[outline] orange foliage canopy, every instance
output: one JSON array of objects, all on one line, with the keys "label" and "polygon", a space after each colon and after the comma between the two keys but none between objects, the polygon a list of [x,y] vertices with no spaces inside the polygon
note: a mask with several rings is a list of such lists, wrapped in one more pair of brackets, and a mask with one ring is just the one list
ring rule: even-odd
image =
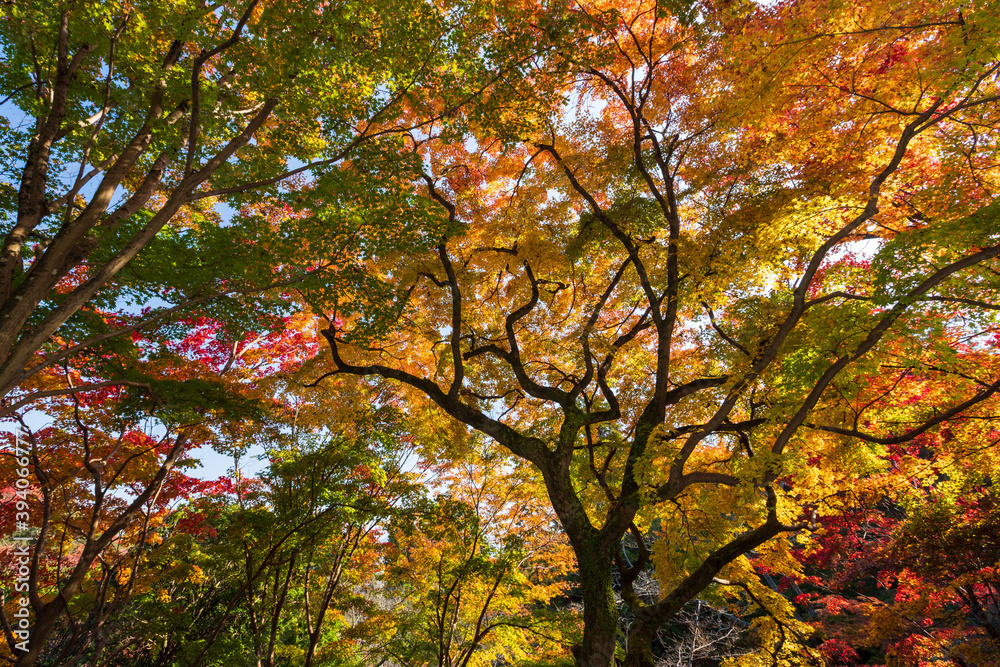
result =
[{"label": "orange foliage canopy", "polygon": [[[760,610],[754,623],[760,654],[821,656],[789,601],[764,584],[757,572],[801,573],[792,545],[808,544],[839,496],[862,476],[880,475],[885,448],[935,434],[958,419],[981,425],[966,432],[969,449],[989,446],[998,380],[995,338],[1000,247],[997,218],[1000,24],[985,4],[833,1],[774,4],[619,2],[580,6],[597,30],[581,52],[565,54],[573,74],[562,104],[533,119],[532,131],[496,140],[484,126],[474,139],[437,136],[433,125],[407,144],[418,159],[414,190],[437,204],[448,223],[429,252],[381,255],[365,269],[397,292],[396,321],[374,328],[363,299],[344,294],[313,306],[326,312],[334,373],[379,376],[398,381],[454,419],[481,431],[536,468],[577,557],[585,634],[574,652],[579,665],[609,666],[616,652],[616,590],[634,616],[625,665],[652,665],[655,632],[697,595],[731,596]],[[650,567],[660,587],[655,597],[642,597],[632,585]],[[928,378],[924,397],[912,400],[912,377]],[[621,551],[626,534],[638,551]]]}]

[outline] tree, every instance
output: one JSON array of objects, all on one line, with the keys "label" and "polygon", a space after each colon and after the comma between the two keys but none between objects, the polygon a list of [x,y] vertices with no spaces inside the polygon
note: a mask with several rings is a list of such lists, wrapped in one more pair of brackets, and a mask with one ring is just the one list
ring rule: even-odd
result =
[{"label": "tree", "polygon": [[[811,613],[824,657],[836,664],[861,664],[873,658],[898,666],[934,660],[947,665],[995,665],[998,646],[997,586],[995,549],[997,512],[992,494],[983,488],[954,498],[943,488],[918,490],[926,494],[922,504],[914,504],[915,497],[891,499],[896,494],[855,498],[840,520],[830,516],[815,547],[802,555],[807,566],[797,601]],[[892,473],[875,477],[883,482]]]},{"label": "tree", "polygon": [[[33,665],[64,614],[71,629],[61,647],[60,661],[99,638],[106,619],[128,597],[154,525],[162,520],[169,504],[190,491],[186,484],[167,483],[175,466],[183,460],[188,447],[197,447],[205,432],[195,423],[170,424],[161,438],[154,437],[139,424],[101,410],[90,410],[82,417],[77,396],[55,426],[28,433],[28,456],[38,492],[28,499],[29,526],[38,530],[32,545],[26,595],[35,616],[30,639],[18,648],[9,633],[4,637],[15,665]],[[5,497],[4,526],[13,534],[15,499]],[[4,468],[4,485],[13,488],[14,466]],[[98,568],[96,590],[85,590],[95,564]],[[3,622],[8,623],[7,610],[3,610]],[[11,451],[4,459],[14,458]]]},{"label": "tree", "polygon": [[[444,118],[501,87],[535,52],[528,38],[492,33],[496,8],[460,3],[446,8],[418,0],[404,5],[322,5],[253,0],[165,7],[160,3],[112,4],[83,1],[5,5],[0,25],[4,67],[0,87],[10,108],[0,121],[7,182],[3,183],[4,236],[0,259],[0,393],[4,396],[33,375],[70,355],[189,309],[219,300],[231,313],[234,299],[302,279],[338,260],[334,252],[321,265],[299,262],[292,251],[309,235],[315,248],[325,245],[317,231],[281,230],[280,221],[251,218],[246,225],[231,225],[228,219],[263,195],[274,196],[285,183],[317,179],[367,143]],[[111,327],[87,311],[137,311],[145,305],[152,310]],[[275,259],[277,275],[246,270],[264,257]],[[348,245],[348,234],[327,239],[332,249]],[[57,336],[74,341],[60,350]]]},{"label": "tree", "polygon": [[[55,413],[55,426],[32,434],[38,474],[41,497],[32,503],[33,526],[41,525],[30,579],[35,620],[28,652],[18,649],[8,632],[7,654],[12,663],[53,665],[182,664],[193,666],[221,659],[253,660],[265,667],[276,664],[276,655],[298,653],[310,663],[319,651],[349,652],[337,644],[333,620],[343,606],[342,581],[354,579],[353,568],[371,566],[376,528],[420,489],[401,468],[412,445],[398,411],[377,388],[358,383],[332,394],[323,389],[298,390],[296,410],[281,401],[267,410],[249,400],[251,418],[241,422],[234,399],[214,414],[202,409],[199,422],[185,424],[125,421],[133,406],[113,387],[103,399],[55,397],[68,414]],[[252,443],[268,449],[269,467],[257,478],[235,476],[210,482],[189,477],[163,462],[168,450],[181,467],[192,464],[188,448],[200,443],[237,453]],[[224,375],[253,376],[259,351],[250,347],[233,363],[216,360]],[[338,403],[343,425],[337,433],[310,423],[312,410],[326,418]],[[204,360],[215,346],[196,330],[190,335],[201,342],[194,357]],[[4,498],[3,528],[12,527],[15,507]],[[268,340],[267,353],[282,353],[288,340]],[[182,411],[176,393],[170,406],[174,419]],[[148,433],[167,429],[159,442]],[[11,606],[0,617],[9,626]]]},{"label": "tree", "polygon": [[[796,555],[807,567],[794,588],[787,589],[821,633],[823,653],[847,663],[876,658],[899,665],[934,659],[947,664],[994,664],[1000,638],[1000,623],[997,616],[996,543],[997,506],[991,475],[997,456],[996,401],[986,401],[939,429],[930,430],[906,442],[872,443],[854,455],[854,484],[818,507],[822,527],[810,540],[801,542]],[[890,385],[897,385],[896,404],[885,405],[885,423],[893,430],[909,421],[920,401],[953,393],[956,382],[980,382],[996,373],[995,360],[981,350],[956,340],[952,343],[962,363],[957,369],[965,378],[920,364],[898,369],[892,377],[876,378],[858,395],[860,406],[870,402]],[[828,451],[816,465],[818,475],[835,475],[846,461]]]},{"label": "tree", "polygon": [[[0,394],[9,398],[0,414],[19,417],[21,408],[52,398],[62,419],[52,443],[34,442],[32,465],[42,491],[42,537],[35,554],[46,553],[52,494],[71,486],[71,500],[55,507],[65,535],[84,535],[69,577],[33,584],[32,603],[37,616],[30,651],[17,657],[20,665],[32,664],[61,615],[86,584],[92,565],[125,537],[127,528],[154,503],[176,464],[197,440],[189,432],[225,413],[238,429],[248,403],[258,409],[254,372],[218,381],[250,356],[263,371],[288,370],[289,357],[253,354],[274,339],[262,325],[292,320],[283,287],[308,284],[309,275],[335,267],[351,273],[350,254],[371,252],[350,243],[359,230],[321,215],[300,219],[289,205],[258,214],[259,194],[287,194],[285,183],[309,181],[334,198],[346,198],[338,167],[349,156],[377,166],[391,180],[395,155],[367,145],[440,118],[452,124],[460,108],[475,116],[477,104],[518,108],[516,80],[537,49],[524,32],[495,32],[494,19],[518,13],[476,4],[440,6],[424,2],[386,7],[345,5],[310,7],[297,3],[251,1],[163,8],[162,4],[40,3],[4,7],[1,19],[4,103],[13,106],[2,119],[4,153],[10,158],[2,205],[6,216],[0,266]],[[147,411],[169,431],[168,448],[133,433]],[[312,251],[325,254],[323,261],[301,260],[294,253],[307,237]],[[123,552],[141,561],[147,531]],[[527,20],[546,25],[555,19],[544,6]],[[78,408],[103,404],[96,425]],[[115,492],[136,494],[121,507]],[[251,271],[263,256],[269,271]]]},{"label": "tree", "polygon": [[[461,462],[442,462],[433,467],[429,485],[436,490],[436,497],[406,513],[395,516],[388,532],[391,549],[382,584],[386,595],[396,598],[393,610],[387,614],[393,625],[383,651],[401,665],[437,665],[441,667],[471,667],[496,664],[558,664],[566,660],[564,643],[568,614],[549,610],[553,598],[566,592],[567,548],[537,485],[507,458],[476,436]],[[374,622],[384,624],[387,620],[375,617]]]},{"label": "tree", "polygon": [[[956,336],[984,348],[997,329],[997,160],[997,21],[984,5],[788,2],[765,8],[726,3],[634,3],[583,7],[602,31],[591,41],[570,93],[576,107],[555,107],[546,123],[513,145],[492,142],[487,133],[457,143],[430,132],[411,136],[410,148],[420,159],[412,176],[448,222],[433,252],[381,256],[365,270],[396,290],[398,320],[379,326],[357,295],[309,299],[315,312],[326,312],[333,374],[376,376],[396,380],[452,418],[489,436],[538,470],[576,556],[584,605],[584,637],[574,653],[580,666],[610,665],[617,651],[613,572],[635,620],[624,665],[652,665],[651,641],[658,629],[698,595],[721,586],[766,612],[754,625],[764,651],[818,659],[784,597],[760,584],[759,567],[796,572],[787,535],[812,527],[817,506],[852,480],[814,477],[812,458],[829,448],[859,451],[871,445],[909,442],[989,402],[1000,387],[997,377],[967,379],[949,342]],[[958,379],[951,390],[915,407],[913,417],[889,436],[887,415],[902,388],[892,384],[869,404],[857,403],[858,386],[901,367],[929,368]],[[661,585],[661,598],[646,605],[632,589],[638,574],[651,565]],[[639,544],[633,561],[625,563],[620,546],[627,533]],[[644,536],[651,528],[662,537],[650,549]]]},{"label": "tree", "polygon": [[[46,399],[34,406],[53,421],[45,429],[28,429],[21,413],[14,413],[28,434],[29,462],[37,493],[27,500],[31,527],[39,529],[31,549],[28,597],[35,616],[27,651],[16,648],[8,635],[8,649],[18,665],[33,665],[44,649],[51,649],[54,663],[101,653],[109,619],[121,612],[136,588],[151,542],[176,503],[208,489],[206,485],[181,473],[180,469],[193,465],[190,452],[200,446],[237,442],[253,432],[254,422],[275,426],[253,388],[262,364],[256,363],[262,341],[273,354],[285,351],[287,340],[300,333],[293,327],[274,336],[251,336],[235,345],[205,334],[212,324],[204,322],[175,344],[176,353],[153,355],[130,370],[144,377],[143,392],[134,396],[115,383],[99,383],[85,392],[75,391],[94,367],[88,363],[47,370],[31,379],[40,387],[56,387],[41,393]],[[5,528],[14,528],[15,499],[5,498]],[[16,466],[3,466],[2,480],[12,488]],[[68,626],[56,642],[51,639],[61,621]],[[14,459],[14,448],[7,448],[4,460]],[[141,349],[143,341],[137,336],[130,344]]]}]

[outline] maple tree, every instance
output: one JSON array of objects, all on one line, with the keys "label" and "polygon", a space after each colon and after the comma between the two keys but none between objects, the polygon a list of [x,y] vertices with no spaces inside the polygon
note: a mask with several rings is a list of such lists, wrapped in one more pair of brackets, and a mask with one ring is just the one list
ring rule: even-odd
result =
[{"label": "maple tree", "polygon": [[832,664],[863,664],[875,657],[893,666],[928,663],[994,665],[998,647],[996,613],[995,503],[988,492],[970,493],[952,503],[931,491],[923,508],[906,501],[898,505],[882,494],[873,506],[870,498],[859,498],[842,517],[827,519],[816,551],[802,556],[807,569],[795,600],[815,620],[821,653]]},{"label": "maple tree", "polygon": [[370,431],[359,439],[333,438],[317,444],[304,441],[271,453],[276,460],[265,473],[224,499],[207,495],[186,506],[187,515],[176,524],[172,539],[192,539],[197,552],[179,554],[179,564],[201,563],[205,574],[199,582],[181,582],[166,590],[170,578],[159,575],[150,579],[154,588],[130,611],[141,627],[124,627],[118,644],[136,643],[143,658],[161,665],[177,659],[188,665],[211,664],[218,660],[252,660],[262,665],[280,664],[292,655],[304,664],[323,664],[331,653],[338,655],[352,652],[352,641],[345,639],[337,621],[352,597],[341,588],[358,581],[376,565],[376,538],[379,521],[418,489],[400,469],[399,445],[392,425],[382,420],[383,433]]},{"label": "maple tree", "polygon": [[[19,664],[32,665],[44,648],[58,644],[56,662],[76,657],[96,642],[99,654],[103,625],[128,602],[144,564],[145,552],[175,503],[201,493],[210,493],[214,485],[187,476],[179,469],[195,465],[190,453],[200,446],[222,442],[239,442],[253,432],[253,422],[267,421],[266,405],[255,396],[253,379],[260,380],[260,364],[255,359],[269,346],[282,351],[281,341],[294,340],[299,332],[293,327],[271,335],[250,336],[234,346],[206,333],[220,330],[210,322],[201,322],[183,340],[173,340],[174,354],[152,354],[131,371],[145,375],[144,392],[134,396],[115,383],[87,392],[54,391],[36,406],[52,418],[51,425],[33,431],[19,414],[18,418],[29,433],[31,470],[37,483],[37,494],[28,500],[30,520],[27,525],[38,530],[32,551],[29,597],[34,613],[33,633],[26,651],[16,651],[8,635],[8,647]],[[93,369],[87,358],[77,358],[75,367],[68,363],[32,378],[38,386],[80,387],[81,378]],[[15,505],[12,498],[4,498],[4,528],[13,530]],[[63,616],[70,629],[61,643],[49,640]],[[16,468],[4,466],[5,487],[12,488]],[[130,342],[135,349],[152,342],[136,336]],[[13,457],[11,447],[3,457]]]},{"label": "maple tree", "polygon": [[[24,664],[33,664],[60,616],[66,613],[74,627],[76,623],[70,601],[82,592],[93,565],[99,561],[103,573],[99,590],[87,592],[99,599],[96,624],[103,622],[102,612],[119,604],[119,595],[130,586],[129,575],[149,536],[150,526],[161,520],[166,504],[185,491],[184,485],[166,485],[168,476],[181,458],[193,435],[190,428],[170,429],[163,438],[153,437],[137,425],[113,420],[106,431],[97,429],[93,423],[85,423],[77,403],[70,409],[76,428],[64,423],[30,434],[30,465],[39,483],[37,494],[29,499],[30,526],[39,528],[31,556],[28,596],[35,615],[33,640],[17,654],[11,636],[6,637],[9,650]],[[13,532],[14,518],[12,498],[5,498],[5,528]],[[13,478],[5,474],[5,487],[13,488]],[[112,582],[122,585],[120,590],[109,589]],[[40,446],[40,438],[45,438],[45,447]]]},{"label": "maple tree", "polygon": [[[49,400],[53,426],[31,434],[33,463],[41,497],[31,499],[32,526],[39,525],[30,580],[34,618],[28,652],[17,648],[9,632],[5,652],[15,664],[73,664],[77,659],[104,665],[146,654],[154,663],[180,659],[193,666],[232,652],[255,655],[262,664],[274,664],[278,622],[288,623],[284,601],[293,593],[304,606],[307,663],[316,652],[345,569],[372,548],[373,532],[384,514],[418,488],[399,469],[409,442],[391,404],[371,414],[370,401],[385,404],[385,397],[362,385],[331,394],[317,389],[307,401],[299,394],[294,411],[285,403],[259,399],[281,386],[256,359],[262,353],[284,353],[284,346],[302,334],[294,328],[280,336],[258,336],[231,358],[232,346],[207,336],[198,326],[189,335],[194,353],[186,367],[176,359],[156,360],[165,375],[187,374],[192,384],[200,373],[228,383],[229,400],[204,407],[205,393],[164,392],[165,379],[154,396],[166,404],[141,406],[114,386],[103,395],[58,395]],[[175,469],[193,465],[198,445],[239,453],[252,444],[269,447],[271,463],[261,477],[202,481]],[[346,399],[353,406],[338,434],[309,423],[309,411]],[[5,532],[13,527],[15,503],[5,495],[2,515]],[[232,625],[243,628],[250,646],[232,645]],[[4,467],[4,488],[11,487],[15,468]],[[7,597],[2,620],[9,621],[13,610]]]},{"label": "maple tree", "polygon": [[[130,596],[117,586],[125,575],[129,591],[146,547],[149,521],[163,521],[166,504],[177,498],[175,464],[202,443],[245,439],[262,412],[263,376],[286,371],[310,346],[294,348],[295,330],[284,287],[307,284],[310,277],[359,252],[352,217],[297,217],[288,205],[258,214],[259,196],[287,191],[286,184],[311,181],[342,202],[362,185],[329,168],[352,156],[391,176],[397,167],[376,141],[440,118],[459,126],[458,109],[475,116],[478,105],[518,107],[520,71],[537,51],[526,31],[495,32],[494,19],[517,23],[518,14],[486,5],[414,3],[387,13],[375,5],[310,5],[252,1],[206,5],[55,3],[4,6],[2,16],[4,114],[1,120],[7,179],[2,185],[6,224],[0,270],[3,417],[22,418],[24,409],[42,410],[58,422],[34,442],[32,468],[42,493],[36,561],[49,557],[52,525],[62,526],[56,568],[70,568],[70,576],[45,577],[32,565],[32,603],[36,618],[29,652],[15,656],[19,665],[34,664],[63,613],[74,630],[58,660],[77,658],[103,643],[101,626]],[[94,563],[114,552],[121,561],[102,564],[90,624],[78,635],[74,596],[86,595]],[[316,648],[329,599],[325,595],[313,625],[310,653]],[[325,261],[295,254],[306,236]],[[139,425],[168,432],[162,443]],[[380,242],[387,248],[407,237],[405,225],[398,237]],[[547,7],[529,20],[549,22]],[[492,54],[484,58],[483,39],[491,40]],[[251,271],[264,257],[267,271]]]},{"label": "maple tree", "polygon": [[565,636],[572,626],[572,615],[547,609],[554,597],[566,594],[567,547],[536,481],[526,479],[509,458],[475,441],[459,462],[438,462],[428,485],[436,491],[436,498],[394,518],[388,534],[392,547],[383,577],[385,594],[395,600],[392,613],[375,615],[367,622],[386,624],[383,615],[395,620],[382,650],[402,665],[437,665],[441,667],[469,667],[507,662],[513,664],[557,664],[565,661]]},{"label": "maple tree", "polygon": [[[559,108],[514,144],[490,141],[487,133],[458,143],[430,132],[411,136],[410,149],[421,158],[412,181],[448,220],[433,251],[380,257],[365,269],[396,292],[396,321],[376,328],[362,296],[312,297],[310,307],[326,314],[333,375],[379,376],[399,382],[455,420],[477,429],[537,468],[577,558],[585,631],[574,652],[579,665],[610,665],[616,653],[615,579],[633,620],[624,665],[652,665],[652,640],[659,628],[699,594],[723,595],[762,610],[752,625],[763,654],[820,659],[788,600],[761,581],[759,570],[798,571],[787,535],[816,527],[822,500],[852,480],[814,475],[813,458],[829,447],[860,451],[872,444],[907,443],[989,403],[1000,386],[996,377],[969,379],[949,342],[955,336],[994,355],[997,234],[998,23],[985,5],[822,2],[753,7],[739,4],[619,2],[582,7],[603,28],[578,66],[570,110]],[[948,374],[952,389],[921,403],[892,435],[886,415],[902,387],[892,384],[866,404],[851,401],[859,386],[902,367]],[[645,602],[632,589],[637,576],[650,567],[662,587],[658,600]],[[620,550],[626,534],[640,545],[627,565]]]},{"label": "maple tree", "polygon": [[[1000,647],[996,611],[996,502],[989,471],[996,469],[997,435],[993,405],[984,404],[936,431],[924,433],[907,442],[873,443],[856,458],[865,474],[851,487],[826,500],[820,529],[811,543],[801,545],[796,556],[805,564],[805,572],[794,578],[804,587],[793,592],[796,603],[810,615],[823,640],[820,648],[831,659],[848,665],[873,657],[898,665],[937,661],[947,664],[994,664]],[[890,423],[904,423],[917,402],[952,390],[948,385],[963,380],[943,371],[915,367],[898,369],[896,376],[873,381],[858,397],[865,404],[889,382],[904,387],[896,396],[903,401],[883,406],[891,412]],[[994,372],[995,365],[983,351],[954,340],[953,344],[963,361],[964,381],[982,382],[980,374]],[[827,453],[817,467],[826,475],[841,464],[836,451]]]},{"label": "maple tree", "polygon": [[[313,7],[294,2],[152,3],[112,4],[84,1],[5,4],[0,20],[4,94],[0,136],[6,160],[2,205],[6,221],[0,263],[0,393],[5,396],[35,374],[71,355],[194,308],[245,312],[239,298],[306,279],[338,259],[335,253],[322,264],[301,261],[293,251],[309,236],[315,249],[350,246],[351,229],[332,235],[329,219],[317,229],[249,215],[243,224],[230,224],[234,214],[294,182],[324,180],[325,173],[367,144],[442,118],[458,118],[457,109],[475,116],[477,105],[517,107],[519,72],[537,51],[525,31],[495,33],[493,20],[515,25],[518,15],[496,6],[456,3],[447,7],[418,0],[385,13],[380,5],[329,4]],[[89,311],[135,312],[146,306],[143,314],[113,324]],[[262,274],[246,270],[264,257],[275,261]],[[480,54],[483,42],[491,43],[489,58]],[[97,384],[130,380],[103,376]],[[322,189],[337,188],[336,179],[326,179]],[[550,21],[544,7],[534,19]]]}]

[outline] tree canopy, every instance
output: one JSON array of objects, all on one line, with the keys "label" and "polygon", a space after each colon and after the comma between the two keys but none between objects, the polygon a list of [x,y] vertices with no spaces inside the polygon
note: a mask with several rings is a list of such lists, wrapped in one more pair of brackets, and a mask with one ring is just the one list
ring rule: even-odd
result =
[{"label": "tree canopy", "polygon": [[[305,5],[278,1],[200,5],[43,4],[2,10],[6,234],[0,263],[3,414],[28,429],[33,492],[23,499],[38,534],[29,571],[33,631],[28,650],[15,650],[13,577],[5,587],[6,654],[15,665],[147,664],[380,665],[574,664],[585,667],[715,664],[998,664],[997,493],[1000,318],[1000,21],[992,3],[922,2],[487,2]],[[231,474],[211,482],[187,476],[202,446],[235,456]],[[15,527],[17,471],[3,468],[5,527]],[[238,461],[258,452],[266,469],[246,478]]]}]

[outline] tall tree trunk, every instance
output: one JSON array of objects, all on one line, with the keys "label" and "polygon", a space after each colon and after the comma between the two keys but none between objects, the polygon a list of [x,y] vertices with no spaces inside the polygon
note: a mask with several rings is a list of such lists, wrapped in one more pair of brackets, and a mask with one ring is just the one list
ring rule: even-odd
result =
[{"label": "tall tree trunk", "polygon": [[612,558],[610,553],[599,545],[597,539],[583,541],[579,548],[574,543],[580,576],[580,589],[584,607],[584,625],[582,644],[573,647],[573,654],[579,667],[611,667],[614,663],[618,624],[618,616],[612,584]]}]

